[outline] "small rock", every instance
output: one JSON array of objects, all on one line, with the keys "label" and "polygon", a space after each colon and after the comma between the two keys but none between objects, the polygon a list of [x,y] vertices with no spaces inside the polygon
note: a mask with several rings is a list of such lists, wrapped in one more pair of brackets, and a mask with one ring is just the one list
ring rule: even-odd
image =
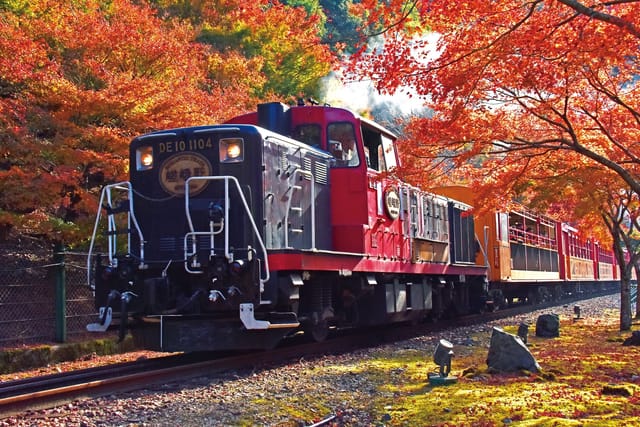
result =
[{"label": "small rock", "polygon": [[640,331],[632,331],[632,336],[625,339],[622,345],[625,346],[639,346],[640,344]]},{"label": "small rock", "polygon": [[560,320],[558,314],[544,314],[539,316],[536,322],[536,337],[549,337],[551,338],[560,336],[559,335]]}]

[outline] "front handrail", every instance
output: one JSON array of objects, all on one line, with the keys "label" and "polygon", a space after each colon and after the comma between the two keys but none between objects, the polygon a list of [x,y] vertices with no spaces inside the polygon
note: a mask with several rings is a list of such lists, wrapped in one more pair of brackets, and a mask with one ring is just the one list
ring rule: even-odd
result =
[{"label": "front handrail", "polygon": [[[128,207],[127,214],[127,253],[131,253],[132,248],[131,241],[131,225],[133,224],[138,235],[140,244],[138,256],[142,267],[144,264],[144,245],[145,243],[142,231],[136,218],[134,210],[132,184],[128,181],[125,181],[107,185],[103,187],[99,201],[99,208],[97,212],[87,257],[87,281],[89,286],[91,286],[91,262],[95,241],[101,218],[103,208],[105,208],[103,204],[106,198],[108,208],[111,208],[113,200],[112,194],[112,190],[125,191],[127,194]],[[108,256],[110,265],[114,265],[114,259],[117,249],[117,225],[114,217],[115,213],[108,213],[107,227]]]},{"label": "front handrail", "polygon": [[[188,263],[187,242],[188,236],[217,234],[221,231],[224,231],[224,255],[227,260],[232,261],[234,255],[230,252],[229,237],[229,229],[228,225],[230,220],[229,212],[230,206],[230,196],[229,194],[230,182],[234,185],[251,224],[252,228],[264,257],[264,271],[260,278],[262,292],[264,285],[270,279],[267,250],[253,217],[251,211],[237,179],[232,176],[195,176],[188,178],[185,182],[185,214],[187,219],[190,232],[185,235],[185,262]],[[190,211],[190,196],[189,187],[192,181],[224,181],[224,223],[223,230],[205,232],[197,232],[195,231]]]}]

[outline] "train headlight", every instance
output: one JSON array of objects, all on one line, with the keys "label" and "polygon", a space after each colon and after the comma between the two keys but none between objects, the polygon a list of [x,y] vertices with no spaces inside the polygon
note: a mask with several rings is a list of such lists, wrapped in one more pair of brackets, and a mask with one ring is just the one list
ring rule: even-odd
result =
[{"label": "train headlight", "polygon": [[219,146],[219,159],[221,163],[229,163],[242,162],[244,159],[244,142],[242,138],[224,138],[220,139]]},{"label": "train headlight", "polygon": [[154,164],[153,155],[153,148],[149,146],[139,147],[136,151],[136,160],[137,170],[142,171],[147,170],[153,168],[153,162]]}]

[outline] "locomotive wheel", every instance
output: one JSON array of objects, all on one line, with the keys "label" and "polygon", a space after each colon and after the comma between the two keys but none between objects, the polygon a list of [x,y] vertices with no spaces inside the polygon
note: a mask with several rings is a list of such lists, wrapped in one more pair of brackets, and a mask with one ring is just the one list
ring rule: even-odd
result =
[{"label": "locomotive wheel", "polygon": [[506,308],[509,304],[508,300],[500,289],[490,291],[490,297],[493,302],[489,308],[491,312],[494,312]]},{"label": "locomotive wheel", "polygon": [[496,301],[497,303],[494,311],[499,310],[503,310],[509,307],[510,304],[509,299],[500,294],[499,298]]},{"label": "locomotive wheel", "polygon": [[316,342],[322,342],[326,340],[329,334],[329,323],[325,320],[321,320],[316,323],[310,325],[305,328],[305,334],[307,334]]}]

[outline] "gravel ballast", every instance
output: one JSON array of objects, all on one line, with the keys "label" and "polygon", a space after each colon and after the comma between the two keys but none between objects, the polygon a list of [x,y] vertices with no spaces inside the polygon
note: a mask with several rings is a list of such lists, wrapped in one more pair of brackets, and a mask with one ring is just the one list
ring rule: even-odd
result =
[{"label": "gravel ballast", "polygon": [[[487,348],[491,331],[494,326],[516,326],[524,321],[534,326],[539,314],[553,312],[565,318],[572,318],[574,305],[556,307],[481,325],[457,328],[396,343],[340,355],[332,355],[319,358],[295,360],[277,367],[256,371],[236,372],[193,378],[181,383],[164,384],[129,393],[73,402],[60,407],[0,419],[0,426],[227,426],[304,426],[335,415],[335,426],[382,426],[388,421],[376,406],[376,398],[393,398],[392,392],[380,391],[375,377],[357,374],[348,367],[366,365],[370,361],[405,352],[424,354],[425,377],[436,368],[431,360],[436,344],[442,337],[453,343],[457,354],[476,351],[480,348]],[[619,311],[619,294],[579,302],[582,318],[607,317],[610,321]],[[457,370],[454,359],[452,374]],[[403,372],[397,372],[400,382]]]}]

